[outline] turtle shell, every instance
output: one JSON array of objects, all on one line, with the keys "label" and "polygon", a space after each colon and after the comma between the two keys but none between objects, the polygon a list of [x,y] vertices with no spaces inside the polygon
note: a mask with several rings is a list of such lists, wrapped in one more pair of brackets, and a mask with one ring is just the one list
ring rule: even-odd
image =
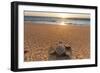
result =
[{"label": "turtle shell", "polygon": [[66,50],[65,51],[65,47],[61,46],[57,46],[55,50],[58,55],[60,55],[64,54]]}]

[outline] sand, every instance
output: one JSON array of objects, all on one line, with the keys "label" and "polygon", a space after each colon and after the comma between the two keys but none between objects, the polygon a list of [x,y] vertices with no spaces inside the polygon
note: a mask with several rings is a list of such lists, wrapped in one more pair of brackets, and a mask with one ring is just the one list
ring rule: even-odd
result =
[{"label": "sand", "polygon": [[56,25],[40,24],[34,24],[30,22],[26,23],[24,25],[24,46],[25,52],[24,57],[25,59],[23,60],[28,61],[47,61],[48,59],[48,51],[51,45],[53,45],[60,41],[62,41],[67,45],[69,45],[72,49],[72,59],[86,59],[90,58],[90,26],[88,25],[83,26],[69,25],[71,24],[67,25]]}]

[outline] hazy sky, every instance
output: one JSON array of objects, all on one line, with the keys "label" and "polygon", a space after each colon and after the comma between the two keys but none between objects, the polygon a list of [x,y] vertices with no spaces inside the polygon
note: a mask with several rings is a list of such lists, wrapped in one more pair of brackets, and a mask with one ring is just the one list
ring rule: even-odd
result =
[{"label": "hazy sky", "polygon": [[54,17],[67,18],[90,18],[90,14],[78,13],[60,13],[48,12],[36,12],[28,11],[24,11],[24,15],[27,16],[39,16],[50,17]]}]

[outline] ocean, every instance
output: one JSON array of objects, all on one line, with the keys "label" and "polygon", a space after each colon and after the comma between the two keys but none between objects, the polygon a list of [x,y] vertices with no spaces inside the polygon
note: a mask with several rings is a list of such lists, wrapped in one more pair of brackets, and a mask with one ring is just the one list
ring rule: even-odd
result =
[{"label": "ocean", "polygon": [[54,17],[50,17],[36,16],[24,16],[24,21],[31,21],[32,23],[36,23],[40,24],[38,23],[45,24],[58,24],[63,22],[64,24],[77,25],[90,25],[90,19],[84,18],[62,18]]}]

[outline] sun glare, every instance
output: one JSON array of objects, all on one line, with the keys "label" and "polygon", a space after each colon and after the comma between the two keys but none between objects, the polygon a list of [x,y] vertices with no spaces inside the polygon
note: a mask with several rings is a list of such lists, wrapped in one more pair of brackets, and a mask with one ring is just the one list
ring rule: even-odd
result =
[{"label": "sun glare", "polygon": [[60,14],[58,15],[62,18],[66,18],[65,14]]},{"label": "sun glare", "polygon": [[67,25],[63,22],[61,22],[60,25]]}]

